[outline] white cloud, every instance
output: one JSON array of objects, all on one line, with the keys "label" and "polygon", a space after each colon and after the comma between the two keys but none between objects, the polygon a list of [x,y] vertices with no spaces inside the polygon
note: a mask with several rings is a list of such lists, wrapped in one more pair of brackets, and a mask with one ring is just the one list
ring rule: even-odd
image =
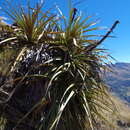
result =
[{"label": "white cloud", "polygon": [[42,3],[45,1],[41,0],[41,4]]},{"label": "white cloud", "polygon": [[8,18],[3,16],[0,16],[0,19],[4,20],[8,20]]},{"label": "white cloud", "polygon": [[3,16],[0,16],[0,22],[6,24],[7,24],[6,20],[8,20],[8,18]]}]

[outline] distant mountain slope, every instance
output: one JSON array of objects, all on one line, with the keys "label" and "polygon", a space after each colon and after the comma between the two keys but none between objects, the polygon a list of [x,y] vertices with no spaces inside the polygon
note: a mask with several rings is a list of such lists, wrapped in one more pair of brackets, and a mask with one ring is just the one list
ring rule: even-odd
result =
[{"label": "distant mountain slope", "polygon": [[116,63],[113,67],[113,69],[114,73],[110,73],[110,72],[107,73],[105,78],[107,83],[110,87],[112,91],[113,92],[122,99],[128,102],[129,104],[130,102],[130,63]]}]

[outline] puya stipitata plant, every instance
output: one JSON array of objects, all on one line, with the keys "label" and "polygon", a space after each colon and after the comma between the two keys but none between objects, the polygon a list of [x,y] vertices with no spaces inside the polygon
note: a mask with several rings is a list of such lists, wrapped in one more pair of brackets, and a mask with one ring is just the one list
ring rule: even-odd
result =
[{"label": "puya stipitata plant", "polygon": [[[5,91],[4,89],[8,83],[12,83],[14,85],[8,93],[9,97],[6,99],[0,102],[6,106],[4,113],[7,122],[5,126],[12,123],[12,128],[20,129],[18,128],[28,129],[51,130],[55,129],[70,130],[76,129],[81,130],[92,129],[96,128],[97,119],[98,120],[108,121],[102,112],[106,111],[113,112],[114,108],[106,86],[101,76],[101,73],[104,68],[104,63],[102,58],[107,58],[101,54],[102,49],[97,49],[97,46],[101,40],[90,40],[89,38],[96,35],[89,35],[88,32],[99,29],[91,26],[97,24],[94,22],[88,24],[89,17],[83,19],[82,16],[77,16],[76,13],[77,9],[73,8],[70,9],[70,14],[67,20],[61,12],[61,18],[58,19],[64,21],[60,24],[55,15],[50,15],[49,11],[42,13],[41,9],[42,5],[38,5],[33,10],[28,4],[28,12],[26,12],[21,8],[18,13],[14,8],[10,11],[12,13],[7,12],[14,20],[17,24],[18,27],[14,30],[13,36],[0,42],[1,46],[8,45],[12,47],[17,47],[19,51],[17,53],[16,60],[14,60],[10,68],[9,75],[13,75],[10,81],[7,81],[3,86],[1,91]],[[9,117],[12,113],[15,118]],[[93,49],[87,49],[91,47]]]}]

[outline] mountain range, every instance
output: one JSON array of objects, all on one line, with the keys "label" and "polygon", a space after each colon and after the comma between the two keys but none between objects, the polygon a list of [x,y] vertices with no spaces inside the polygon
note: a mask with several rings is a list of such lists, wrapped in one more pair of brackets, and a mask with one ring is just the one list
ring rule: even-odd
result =
[{"label": "mountain range", "polygon": [[108,85],[109,86],[111,91],[116,95],[125,101],[129,104],[130,104],[130,63],[123,63],[119,62],[121,63],[115,63],[112,67],[113,72],[107,72],[105,76],[105,80]]}]

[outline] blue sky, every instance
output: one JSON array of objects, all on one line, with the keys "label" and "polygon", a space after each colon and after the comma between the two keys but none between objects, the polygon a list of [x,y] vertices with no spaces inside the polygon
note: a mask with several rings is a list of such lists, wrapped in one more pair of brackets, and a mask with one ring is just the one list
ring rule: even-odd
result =
[{"label": "blue sky", "polygon": [[[100,26],[106,27],[110,28],[113,23],[117,20],[121,21],[120,22],[120,24],[119,24],[111,35],[113,35],[117,37],[115,38],[109,38],[102,44],[103,48],[109,49],[108,52],[119,62],[130,62],[130,0],[88,0],[72,0],[74,4],[75,3],[78,3],[76,2],[81,1],[80,4],[75,5],[75,7],[82,11],[86,16],[90,15],[94,15],[93,19],[99,19],[100,23],[97,25]],[[59,6],[63,12],[67,15],[67,12],[68,0],[45,0],[45,4],[44,7],[46,8],[50,8],[54,6],[55,4],[59,5]],[[18,0],[21,4],[25,4],[26,0]],[[32,4],[34,4],[39,0],[30,0]],[[11,0],[11,2],[14,6],[16,2],[16,0]],[[2,6],[2,2],[5,0],[0,0],[0,6]],[[104,34],[106,32],[104,31],[100,31],[100,33]],[[3,15],[1,12],[0,16]]]}]

